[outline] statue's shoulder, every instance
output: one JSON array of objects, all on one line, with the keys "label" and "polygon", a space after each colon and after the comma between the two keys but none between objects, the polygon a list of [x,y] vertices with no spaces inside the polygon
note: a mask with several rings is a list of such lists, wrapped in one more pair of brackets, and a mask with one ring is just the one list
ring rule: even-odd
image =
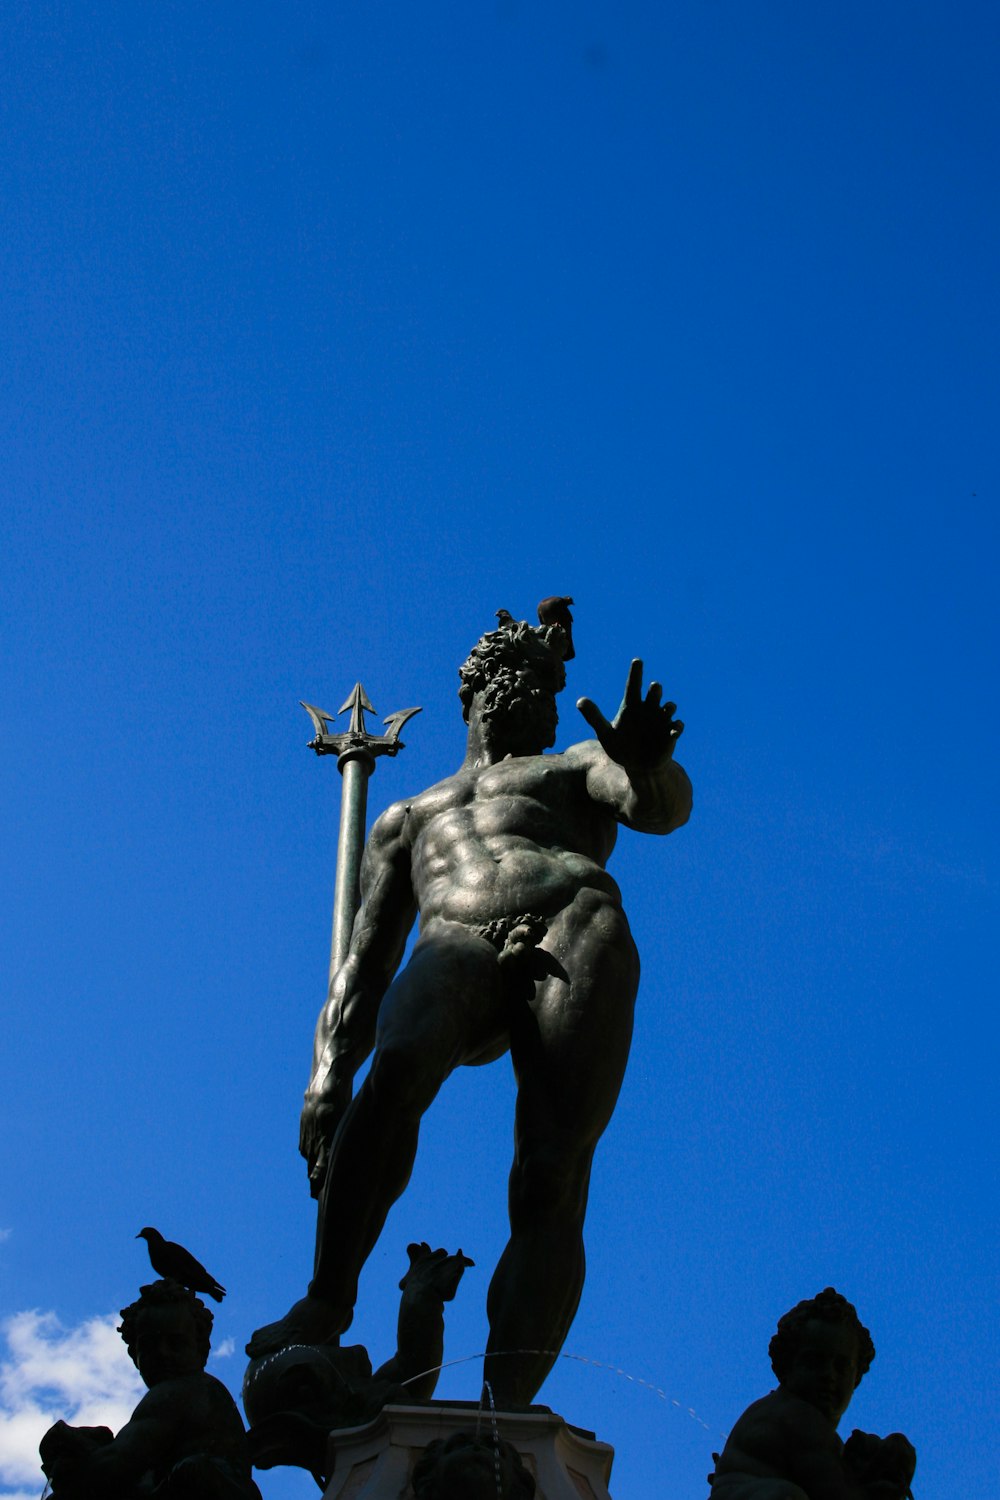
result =
[{"label": "statue's shoulder", "polygon": [[551,758],[561,760],[565,765],[567,769],[587,769],[598,761],[607,758],[596,738],[590,738],[575,743]]},{"label": "statue's shoulder", "polygon": [[153,1420],[161,1424],[165,1423],[189,1433],[193,1431],[209,1431],[221,1438],[229,1439],[246,1431],[233,1395],[222,1382],[205,1371],[164,1381],[149,1390],[133,1414],[133,1420]]},{"label": "statue's shoulder", "polygon": [[556,755],[545,758],[560,761],[563,772],[568,776],[578,777],[585,784],[592,771],[611,764],[596,738],[590,738],[571,745]]},{"label": "statue's shoulder", "polygon": [[[148,1389],[132,1413],[132,1421],[149,1421],[185,1426],[206,1421],[219,1403],[213,1387],[221,1383],[203,1371],[174,1377],[160,1381]],[[232,1403],[232,1397],[223,1385],[222,1390]]]},{"label": "statue's shoulder", "polygon": [[716,1464],[716,1475],[750,1475],[758,1477],[772,1477],[778,1474],[781,1460],[787,1449],[787,1438],[784,1431],[783,1404],[776,1390],[749,1405],[740,1416],[729,1433],[723,1451]]},{"label": "statue's shoulder", "polygon": [[206,1383],[203,1389],[203,1396],[211,1411],[212,1420],[220,1433],[225,1432],[243,1434],[245,1430],[243,1419],[232,1393],[219,1379],[205,1372],[203,1378]]},{"label": "statue's shoulder", "polygon": [[784,1450],[824,1450],[839,1451],[842,1445],[835,1428],[828,1418],[806,1401],[779,1386],[752,1404],[743,1413],[733,1428],[730,1440],[743,1448],[758,1452],[762,1446]]},{"label": "statue's shoulder", "polygon": [[388,807],[375,822],[369,839],[376,845],[409,844],[430,819],[455,807],[462,806],[473,798],[475,788],[474,773],[464,768],[414,796],[401,799]]}]

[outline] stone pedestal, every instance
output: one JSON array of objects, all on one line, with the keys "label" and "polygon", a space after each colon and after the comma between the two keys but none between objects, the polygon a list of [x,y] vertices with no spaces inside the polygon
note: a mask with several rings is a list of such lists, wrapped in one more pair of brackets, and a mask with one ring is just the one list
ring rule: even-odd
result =
[{"label": "stone pedestal", "polygon": [[[410,1406],[387,1406],[373,1421],[361,1427],[337,1431],[331,1478],[324,1500],[414,1500],[409,1477],[427,1445],[458,1432],[493,1437],[492,1414],[473,1403],[432,1403]],[[536,1481],[536,1500],[611,1500],[608,1487],[614,1450],[543,1407],[521,1413],[496,1412],[497,1434],[516,1449]]]}]

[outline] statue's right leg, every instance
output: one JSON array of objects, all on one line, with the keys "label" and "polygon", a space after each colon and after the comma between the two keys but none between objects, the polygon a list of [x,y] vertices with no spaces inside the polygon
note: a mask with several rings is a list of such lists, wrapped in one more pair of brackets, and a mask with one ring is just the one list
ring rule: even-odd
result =
[{"label": "statue's right leg", "polygon": [[350,1325],[360,1273],[379,1236],[390,1208],[405,1188],[413,1169],[421,1117],[454,1067],[480,1053],[503,1026],[496,950],[490,943],[456,924],[438,924],[432,936],[419,941],[407,966],[389,988],[380,1009],[375,1048],[369,1073],[344,1115],[333,1142],[319,1203],[314,1274],[308,1293],[282,1321],[257,1331],[248,1348],[252,1358],[296,1342],[330,1342]]},{"label": "statue's right leg", "polygon": [[[483,1022],[493,1013],[499,1023],[499,992],[495,949],[467,930],[450,924],[431,940],[417,945],[408,965],[386,994],[380,1012],[371,1070],[344,1116],[334,1140],[319,1205],[315,1268],[310,1294],[353,1309],[360,1271],[379,1237],[390,1208],[404,1191],[412,1172],[422,1117],[453,1068],[481,1048],[487,1038]],[[495,1005],[489,1005],[490,990],[495,991]]]}]

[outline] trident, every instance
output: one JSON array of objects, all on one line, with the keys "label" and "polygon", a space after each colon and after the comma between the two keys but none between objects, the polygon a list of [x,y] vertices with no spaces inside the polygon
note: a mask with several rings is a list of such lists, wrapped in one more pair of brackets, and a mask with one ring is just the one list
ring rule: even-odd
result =
[{"label": "trident", "polygon": [[365,837],[368,780],[380,755],[395,756],[405,745],[398,737],[403,725],[422,709],[416,707],[393,713],[383,720],[389,731],[384,737],[368,734],[364,718],[365,712],[376,713],[359,681],[338,713],[352,712],[348,730],[338,734],[330,733],[327,726],[334,722],[334,716],[302,701],[316,731],[315,738],[307,745],[319,755],[337,754],[337,767],[343,778],[336,872],[329,978],[330,982],[347,956],[354,919],[360,903],[360,869]]}]

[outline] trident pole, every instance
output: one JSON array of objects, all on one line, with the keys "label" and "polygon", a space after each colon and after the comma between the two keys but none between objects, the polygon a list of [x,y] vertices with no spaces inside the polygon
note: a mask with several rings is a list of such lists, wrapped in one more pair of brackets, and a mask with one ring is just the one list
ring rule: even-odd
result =
[{"label": "trident pole", "polygon": [[342,788],[331,942],[330,975],[331,980],[347,956],[354,919],[360,902],[360,868],[365,838],[368,780],[375,767],[375,761],[366,750],[345,751],[338,759],[338,768],[342,776]]},{"label": "trident pole", "polygon": [[391,714],[384,721],[389,733],[381,736],[370,734],[365,723],[364,713],[376,713],[359,681],[337,714],[351,713],[349,728],[337,735],[328,731],[335,717],[303,701],[303,705],[312,721],[317,733],[308,746],[318,755],[335,754],[342,779],[340,822],[338,840],[329,975],[330,984],[347,956],[354,921],[360,902],[360,869],[365,840],[368,782],[379,755],[395,756],[405,746],[398,736],[403,725],[422,709],[415,707]]}]

